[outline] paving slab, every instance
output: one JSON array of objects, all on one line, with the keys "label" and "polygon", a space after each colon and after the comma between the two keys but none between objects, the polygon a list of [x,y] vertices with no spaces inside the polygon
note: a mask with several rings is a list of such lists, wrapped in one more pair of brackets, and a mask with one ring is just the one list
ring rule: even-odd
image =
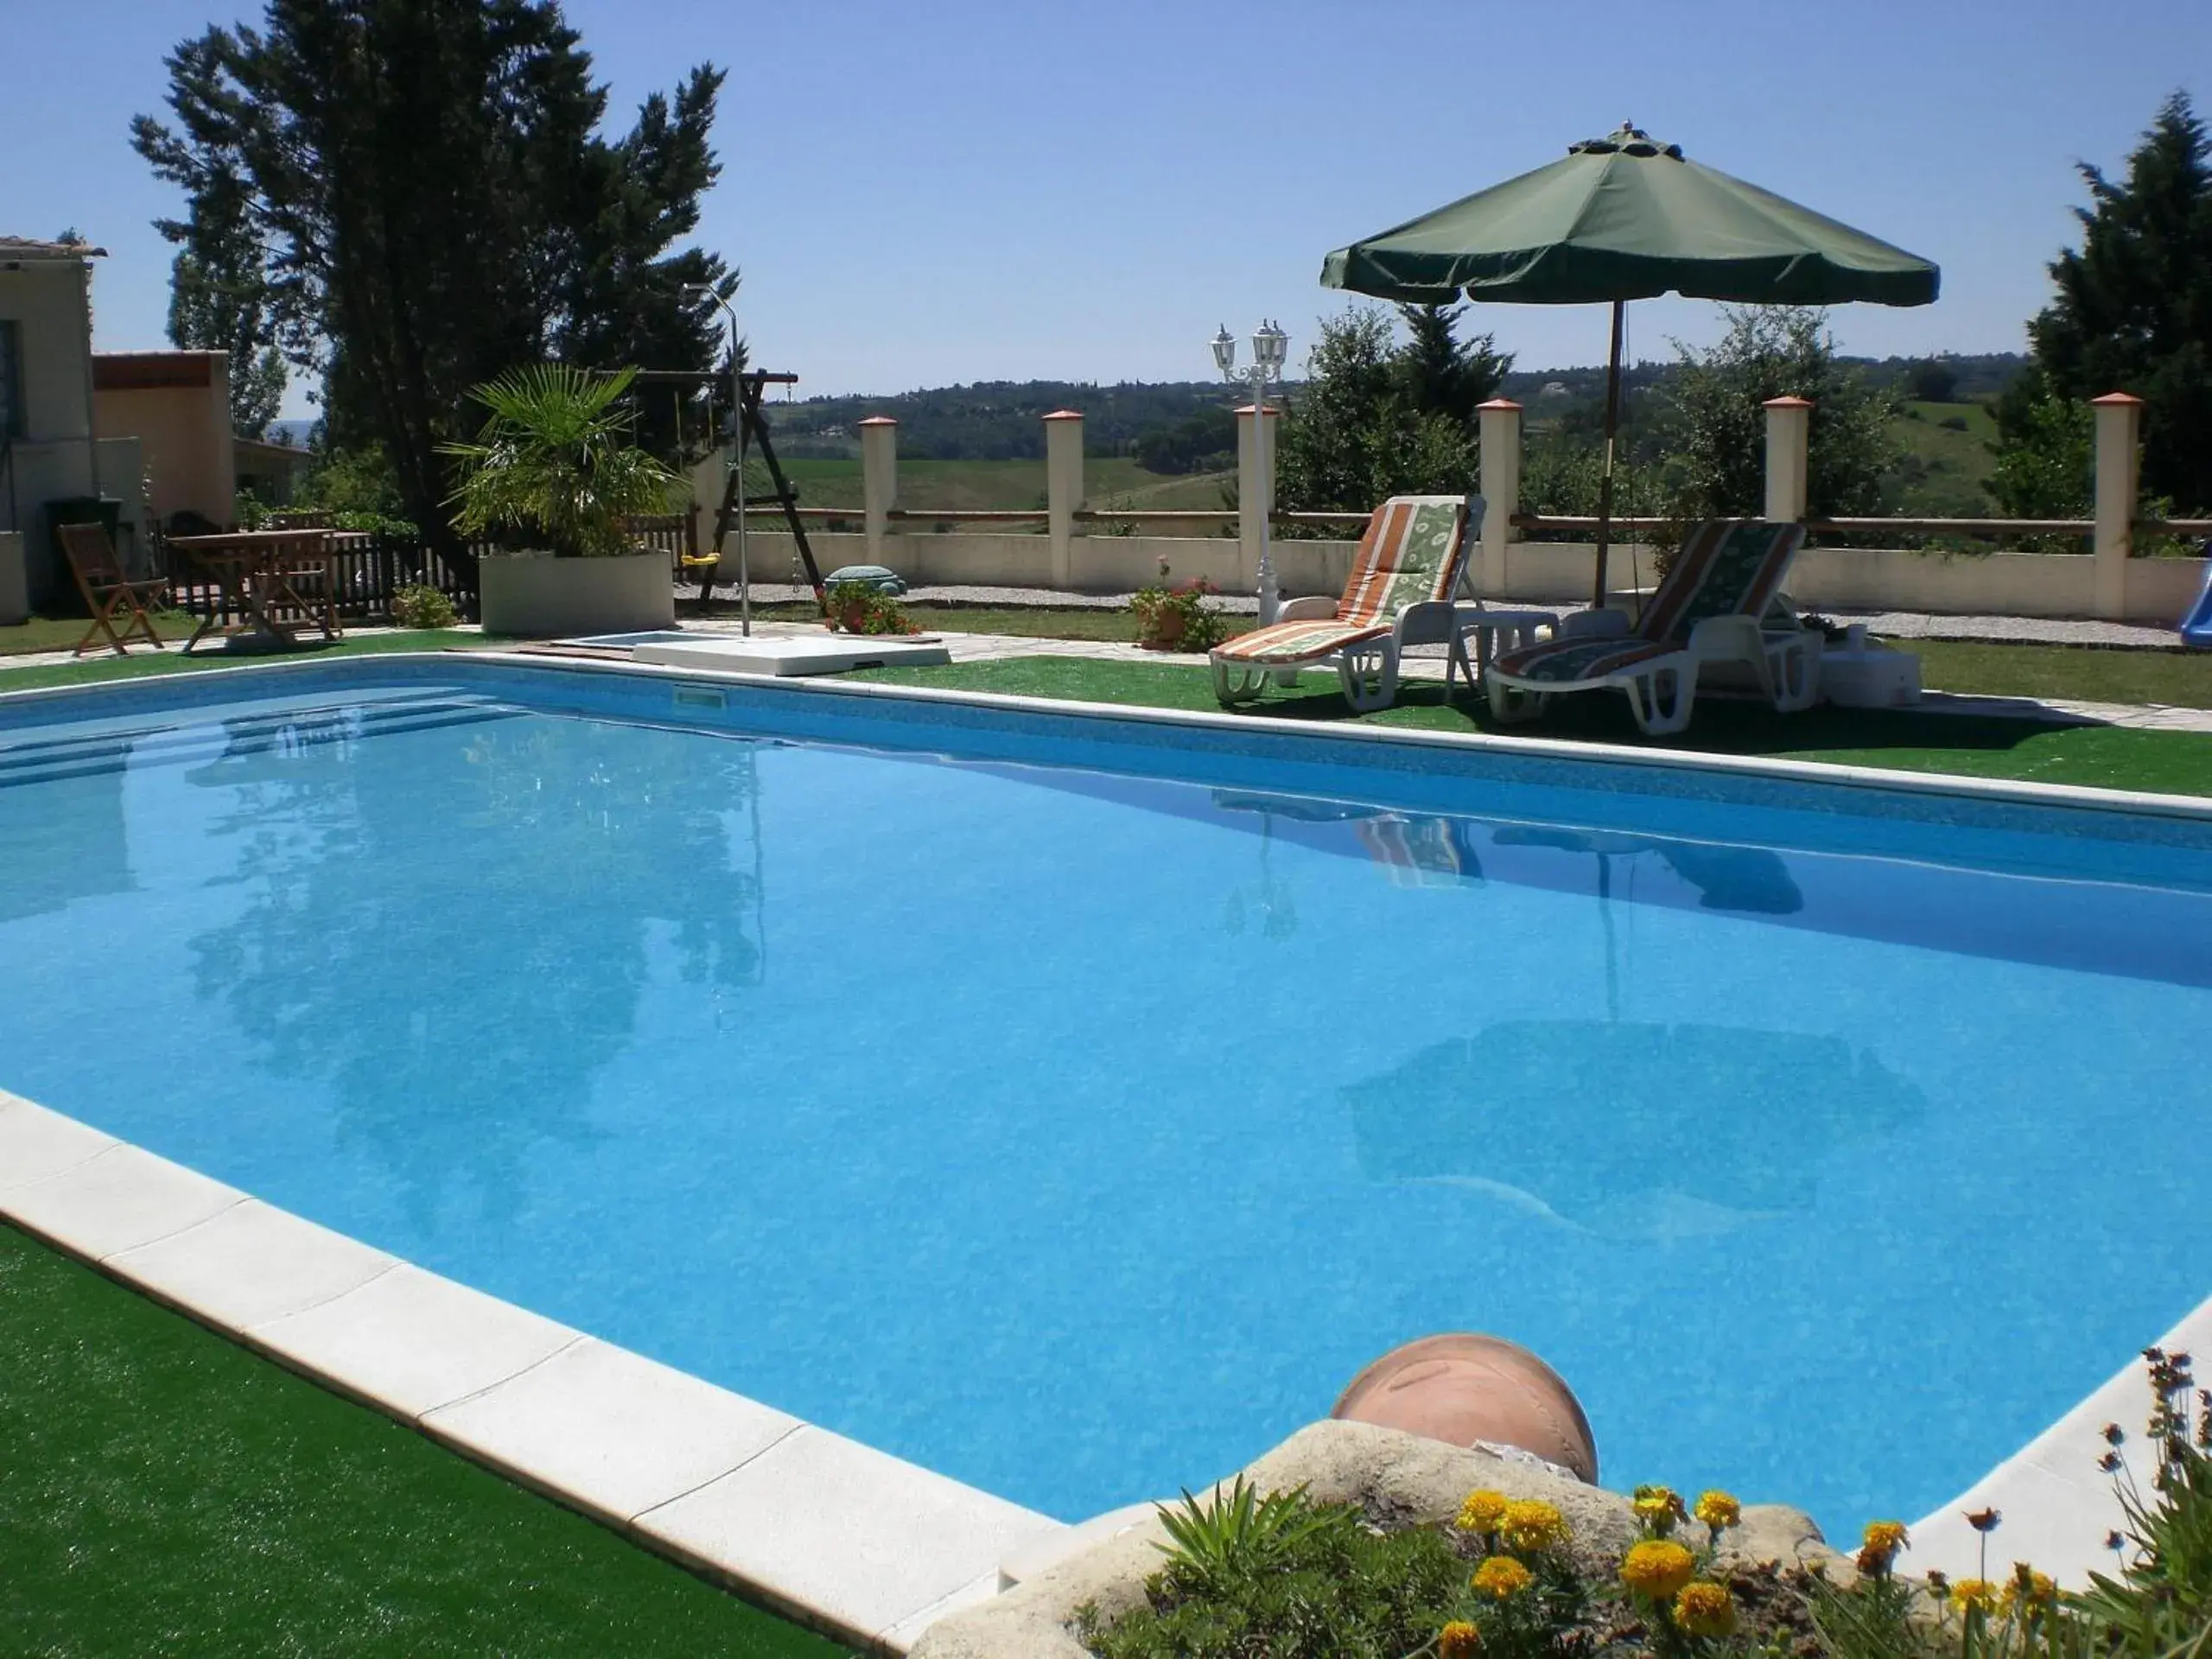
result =
[{"label": "paving slab", "polygon": [[619,1347],[587,1337],[523,1373],[421,1418],[423,1430],[487,1463],[602,1518],[622,1522],[699,1488],[746,1464],[801,1427],[798,1419]]},{"label": "paving slab", "polygon": [[409,1420],[504,1382],[580,1339],[580,1333],[560,1324],[404,1262],[354,1289],[304,1310],[247,1328],[246,1340],[340,1389]]},{"label": "paving slab", "polygon": [[236,1331],[300,1312],[353,1290],[398,1264],[397,1258],[259,1200],[248,1198],[201,1223],[109,1258],[107,1266],[213,1325]]},{"label": "paving slab", "polygon": [[81,1256],[94,1262],[189,1228],[245,1200],[244,1192],[135,1147],[118,1143],[41,1180],[0,1193],[0,1215]]},{"label": "paving slab", "polygon": [[941,665],[953,660],[944,641],[934,637],[861,636],[828,633],[818,628],[801,632],[755,633],[750,637],[719,634],[687,640],[641,643],[631,648],[633,660],[653,664],[783,677],[842,672],[861,667]]},{"label": "paving slab", "polygon": [[882,1637],[988,1580],[995,1585],[998,1559],[1020,1543],[1061,1525],[1056,1521],[817,1427],[804,1426],[729,1475],[636,1518],[635,1529],[684,1558],[733,1575],[797,1611]]},{"label": "paving slab", "polygon": [[116,1139],[73,1119],[16,1096],[0,1090],[0,1193],[44,1179],[120,1144]]}]

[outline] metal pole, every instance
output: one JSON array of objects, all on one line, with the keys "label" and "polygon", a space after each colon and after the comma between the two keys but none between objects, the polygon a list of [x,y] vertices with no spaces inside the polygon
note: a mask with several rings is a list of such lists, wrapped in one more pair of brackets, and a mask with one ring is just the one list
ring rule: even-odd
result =
[{"label": "metal pole", "polygon": [[1624,302],[1612,302],[1605,416],[1605,448],[1599,499],[1598,534],[1592,607],[1602,607],[1605,601],[1611,516],[1614,495],[1615,453],[1620,397],[1620,365],[1624,321]]},{"label": "metal pole", "polygon": [[733,452],[735,472],[736,535],[740,576],[741,636],[750,638],[751,623],[745,479],[745,463],[748,435],[739,348],[738,322],[734,308],[727,299],[717,296],[728,320],[734,422]]},{"label": "metal pole", "polygon": [[1258,580],[1259,623],[1263,628],[1276,622],[1280,608],[1279,584],[1272,564],[1270,527],[1272,500],[1266,423],[1268,367],[1263,364],[1255,366],[1255,481],[1262,496],[1259,516]]}]

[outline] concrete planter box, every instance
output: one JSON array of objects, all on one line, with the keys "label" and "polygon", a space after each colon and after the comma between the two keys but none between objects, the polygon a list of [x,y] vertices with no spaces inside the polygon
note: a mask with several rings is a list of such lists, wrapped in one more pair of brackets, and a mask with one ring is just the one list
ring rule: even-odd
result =
[{"label": "concrete planter box", "polygon": [[675,620],[671,562],[667,553],[656,551],[610,557],[558,558],[544,552],[485,556],[480,563],[480,618],[486,633],[538,638],[669,628]]}]

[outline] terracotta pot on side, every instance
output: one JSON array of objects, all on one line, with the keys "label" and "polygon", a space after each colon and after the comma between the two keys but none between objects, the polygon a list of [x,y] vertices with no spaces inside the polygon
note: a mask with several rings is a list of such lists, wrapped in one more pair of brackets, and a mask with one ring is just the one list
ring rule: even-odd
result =
[{"label": "terracotta pot on side", "polygon": [[1483,1441],[1517,1447],[1567,1470],[1586,1483],[1595,1484],[1598,1475],[1597,1449],[1586,1416],[1566,1382],[1532,1351],[1501,1338],[1471,1333],[1447,1333],[1424,1338],[1395,1349],[1370,1363],[1349,1385],[1330,1414],[1334,1418],[1395,1428],[1465,1447]]}]

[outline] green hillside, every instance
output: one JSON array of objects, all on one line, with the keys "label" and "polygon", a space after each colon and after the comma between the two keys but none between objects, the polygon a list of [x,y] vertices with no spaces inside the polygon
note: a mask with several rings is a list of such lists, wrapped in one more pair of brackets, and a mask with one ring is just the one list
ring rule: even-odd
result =
[{"label": "green hillside", "polygon": [[[908,511],[1037,511],[1046,505],[1046,468],[1042,460],[983,461],[909,460],[902,457],[898,464],[899,504]],[[1172,476],[1149,473],[1128,457],[1091,458],[1085,462],[1085,480],[1090,505],[1100,510],[1219,510],[1225,505],[1224,492],[1234,480],[1230,473]],[[799,459],[784,463],[804,506],[861,509],[863,500],[861,470],[858,460]],[[767,486],[762,475],[752,487],[764,494]]]},{"label": "green hillside", "polygon": [[1910,459],[1901,510],[1905,516],[1944,517],[1981,517],[1995,511],[1985,487],[1995,464],[1990,448],[1996,436],[1995,421],[1984,404],[1910,402],[1892,428],[1908,448]]}]

